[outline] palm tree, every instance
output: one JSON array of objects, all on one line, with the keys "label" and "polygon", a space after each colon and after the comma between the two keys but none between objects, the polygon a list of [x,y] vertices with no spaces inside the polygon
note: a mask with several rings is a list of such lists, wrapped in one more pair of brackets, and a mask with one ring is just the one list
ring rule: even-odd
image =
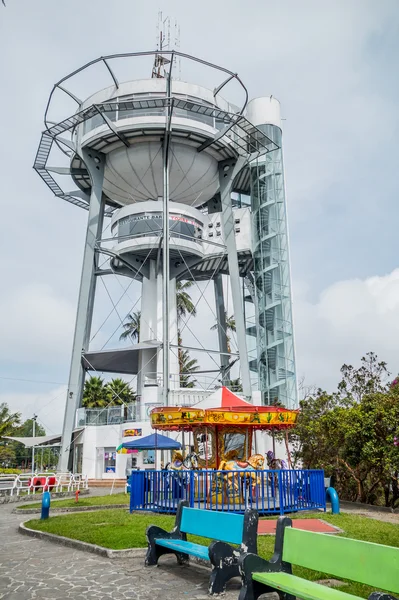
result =
[{"label": "palm tree", "polygon": [[107,397],[106,390],[103,379],[97,376],[93,376],[86,380],[84,385],[82,403],[85,408],[104,408],[107,404]]},{"label": "palm tree", "polygon": [[185,388],[193,388],[196,381],[192,376],[199,369],[198,360],[196,359],[191,359],[190,356],[189,350],[183,350],[181,346],[182,346],[182,339],[180,334],[180,330],[178,330],[178,357],[179,365],[180,383],[180,387]]},{"label": "palm tree", "polygon": [[177,317],[178,323],[183,317],[185,318],[188,313],[195,317],[197,313],[195,306],[187,289],[191,288],[193,284],[193,281],[188,281],[184,282],[178,281],[176,284],[176,295]]},{"label": "palm tree", "polygon": [[130,338],[132,342],[139,341],[140,333],[140,329],[141,311],[137,311],[132,313],[129,313],[126,318],[127,320],[123,325],[125,330],[120,336],[119,340],[124,340]]},{"label": "palm tree", "polygon": [[[196,317],[196,309],[191,297],[187,291],[193,284],[192,280],[184,282],[178,281],[176,284],[176,297],[177,317],[178,323],[184,316],[184,318],[189,314]],[[123,325],[124,331],[120,336],[119,340],[124,340],[129,338],[134,342],[139,341],[140,333],[141,310],[127,314],[126,321]]]},{"label": "palm tree", "polygon": [[[227,350],[230,354],[231,350],[230,342],[231,338],[228,334],[230,332],[236,332],[236,325],[234,315],[232,315],[228,317],[226,312],[225,313],[226,331],[227,349]],[[211,328],[211,330],[216,330],[219,326],[219,322],[217,321]]]},{"label": "palm tree", "polygon": [[136,396],[129,384],[120,378],[114,378],[104,386],[108,402],[108,405],[112,406],[125,404],[130,404],[136,400]]},{"label": "palm tree", "polygon": [[194,359],[191,358],[188,350],[182,350],[180,347],[178,352],[179,356],[179,361],[180,383],[180,387],[185,388],[192,388],[195,386],[196,380],[193,376],[194,373],[199,370],[198,360],[194,358]]},{"label": "palm tree", "polygon": [[16,428],[20,425],[20,421],[21,417],[20,413],[11,413],[9,408],[6,403],[0,403],[0,437],[5,436],[9,436],[15,434]]},{"label": "palm tree", "polygon": [[227,381],[226,386],[228,388],[232,391],[236,393],[244,392],[243,391],[242,384],[240,378],[236,378],[238,379],[232,379]]}]

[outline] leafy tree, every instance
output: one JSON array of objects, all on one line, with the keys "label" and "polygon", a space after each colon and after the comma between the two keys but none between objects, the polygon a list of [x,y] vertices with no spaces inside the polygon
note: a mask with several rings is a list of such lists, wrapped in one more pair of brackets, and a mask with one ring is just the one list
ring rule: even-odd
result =
[{"label": "leafy tree", "polygon": [[[33,419],[26,419],[18,429],[16,435],[20,437],[33,437]],[[35,427],[35,436],[43,436],[47,434],[45,430],[36,420]]]},{"label": "leafy tree", "polygon": [[[230,354],[231,350],[231,344],[230,346],[231,336],[228,334],[231,333],[236,332],[236,325],[234,316],[232,315],[228,317],[226,312],[225,311],[226,333],[227,346],[227,350]],[[217,322],[209,329],[213,330],[217,330],[219,326],[219,322]]]},{"label": "leafy tree", "polygon": [[103,408],[108,404],[106,388],[105,389],[104,381],[101,377],[93,376],[86,380],[84,384],[82,403],[85,408]]},{"label": "leafy tree", "polygon": [[320,389],[300,402],[301,410],[297,425],[290,434],[294,449],[294,461],[301,464],[306,468],[324,468],[327,474],[335,476],[335,485],[343,499],[355,500],[370,503],[379,503],[383,500],[386,505],[395,506],[399,501],[399,453],[395,443],[395,437],[399,435],[399,385],[388,385],[385,380],[388,373],[385,362],[379,361],[375,354],[370,353],[362,358],[360,370],[344,364],[341,370],[343,377],[336,393],[330,395]]},{"label": "leafy tree", "polygon": [[129,313],[126,318],[127,320],[123,325],[124,331],[120,336],[119,340],[131,339],[132,342],[139,341],[140,333],[140,329],[141,311],[136,311],[131,314]]},{"label": "leafy tree", "polygon": [[3,444],[5,445],[0,445],[0,464],[2,467],[6,467],[14,465],[16,461],[16,454],[12,444]]},{"label": "leafy tree", "polygon": [[20,413],[11,413],[9,408],[6,403],[0,403],[0,438],[4,436],[8,436],[15,435],[16,429],[20,423],[21,416]]},{"label": "leafy tree", "polygon": [[108,383],[104,386],[107,399],[109,406],[115,405],[130,404],[136,400],[136,396],[129,384],[120,378],[114,378]]},{"label": "leafy tree", "polygon": [[379,361],[377,356],[374,352],[370,352],[361,358],[361,367],[356,369],[351,365],[344,364],[341,369],[342,379],[338,386],[338,392],[342,398],[346,398],[348,402],[352,400],[359,402],[365,394],[387,391],[387,380],[390,374],[387,369],[387,363],[383,361]]}]

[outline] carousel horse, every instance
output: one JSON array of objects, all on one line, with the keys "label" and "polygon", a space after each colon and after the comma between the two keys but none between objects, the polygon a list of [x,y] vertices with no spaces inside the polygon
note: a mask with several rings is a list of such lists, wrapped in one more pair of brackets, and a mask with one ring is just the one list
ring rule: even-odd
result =
[{"label": "carousel horse", "polygon": [[[287,462],[283,459],[279,459],[275,457],[273,451],[268,451],[266,455],[268,469],[275,471],[278,470],[286,470],[289,468]],[[269,474],[269,480],[273,485],[273,489],[278,487],[278,477],[277,473]]]},{"label": "carousel horse", "polygon": [[256,484],[260,484],[260,478],[257,474],[256,471],[264,469],[264,457],[258,453],[249,457],[247,461],[227,460],[222,460],[219,466],[219,470],[232,472],[225,475],[225,479],[229,487],[232,487],[235,494],[239,493],[239,487],[238,478],[234,477],[234,471],[243,471],[248,472],[249,478],[245,480],[248,486],[250,480],[252,480],[252,488]]},{"label": "carousel horse", "polygon": [[[222,460],[219,466],[219,470],[236,471],[250,471],[263,470],[264,466],[264,458],[261,454],[256,454],[249,457],[248,461]],[[252,472],[251,477],[253,477],[256,475]]]},{"label": "carousel horse", "polygon": [[189,470],[198,470],[198,457],[196,453],[188,454],[184,459],[181,452],[175,451],[172,456],[171,462],[166,465],[166,470],[178,471]]},{"label": "carousel horse", "polygon": [[288,468],[287,462],[283,459],[279,459],[274,457],[274,455],[273,451],[268,451],[266,455],[267,463],[269,469],[274,470],[287,470]]}]

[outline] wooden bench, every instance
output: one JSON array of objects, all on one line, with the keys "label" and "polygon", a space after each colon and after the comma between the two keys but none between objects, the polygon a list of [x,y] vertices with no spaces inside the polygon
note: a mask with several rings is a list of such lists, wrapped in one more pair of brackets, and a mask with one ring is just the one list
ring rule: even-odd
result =
[{"label": "wooden bench", "polygon": [[[292,564],[319,572],[360,583],[376,588],[399,593],[399,548],[345,538],[293,529],[291,519],[282,517],[278,520],[274,553],[269,562],[254,554],[247,553],[240,556],[239,563],[243,584],[238,600],[256,600],[260,595],[268,592],[277,591],[281,599],[293,600],[297,597],[303,600],[358,600],[357,597],[340,590],[328,587],[321,584],[303,579],[292,574]],[[374,592],[369,596],[369,600],[398,600],[386,593]]]},{"label": "wooden bench", "polygon": [[[148,549],[145,561],[146,566],[153,566],[158,564],[158,560],[162,554],[175,554],[179,564],[186,564],[191,556],[210,562],[212,566],[209,588],[209,594],[216,594],[221,593],[225,590],[227,581],[234,577],[240,576],[238,565],[238,558],[241,552],[257,552],[257,538],[258,513],[248,508],[244,514],[225,513],[216,511],[188,508],[188,501],[181,501],[178,507],[174,529],[170,533],[156,526],[150,526],[147,530]],[[215,540],[208,546],[187,541],[187,533]],[[239,545],[239,549],[229,544]]]}]

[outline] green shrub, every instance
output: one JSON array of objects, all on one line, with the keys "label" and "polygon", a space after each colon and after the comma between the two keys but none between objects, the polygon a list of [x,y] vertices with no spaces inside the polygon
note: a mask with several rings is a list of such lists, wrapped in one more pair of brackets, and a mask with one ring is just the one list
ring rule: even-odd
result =
[{"label": "green shrub", "polygon": [[14,468],[0,468],[0,475],[9,475],[13,474],[17,475],[22,474],[22,471]]}]

